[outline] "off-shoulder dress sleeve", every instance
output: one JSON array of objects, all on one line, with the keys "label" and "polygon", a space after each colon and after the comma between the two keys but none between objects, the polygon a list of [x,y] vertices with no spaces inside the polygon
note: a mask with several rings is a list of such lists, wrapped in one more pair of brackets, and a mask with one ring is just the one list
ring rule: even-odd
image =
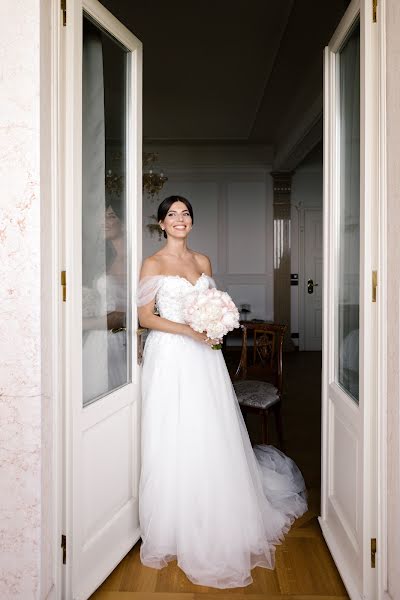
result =
[{"label": "off-shoulder dress sleeve", "polygon": [[209,282],[209,286],[212,288],[217,288],[217,286],[215,281],[212,276],[206,275],[206,278],[207,276]]},{"label": "off-shoulder dress sleeve", "polygon": [[146,276],[142,278],[139,282],[137,290],[136,299],[136,303],[138,307],[144,306],[149,303],[155,298],[163,280],[163,275],[156,275],[154,276]]}]

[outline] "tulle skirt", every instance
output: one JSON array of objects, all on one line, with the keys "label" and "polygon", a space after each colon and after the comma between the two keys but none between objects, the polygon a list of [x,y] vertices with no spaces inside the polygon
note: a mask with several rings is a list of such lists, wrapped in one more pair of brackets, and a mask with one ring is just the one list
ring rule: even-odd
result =
[{"label": "tulle skirt", "polygon": [[143,564],[160,569],[174,558],[192,583],[219,588],[247,587],[252,581],[251,570],[256,566],[274,569],[274,546],[280,542],[295,519],[307,510],[304,481],[299,470],[292,460],[271,446],[256,446],[253,450],[221,351],[212,349],[185,336],[152,331],[146,340],[142,378],[142,466],[140,482],[139,510],[142,541],[140,556]]}]

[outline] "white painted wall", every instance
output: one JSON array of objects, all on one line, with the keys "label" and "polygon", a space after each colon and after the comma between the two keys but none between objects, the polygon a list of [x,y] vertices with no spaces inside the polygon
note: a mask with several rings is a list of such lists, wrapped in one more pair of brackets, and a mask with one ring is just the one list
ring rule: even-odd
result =
[{"label": "white painted wall", "polygon": [[2,191],[0,198],[1,325],[0,346],[0,479],[1,499],[0,522],[0,596],[2,600],[37,600],[48,597],[54,581],[52,567],[55,558],[52,543],[54,533],[52,449],[52,435],[54,402],[51,377],[53,335],[51,302],[53,273],[51,263],[52,214],[51,209],[50,78],[50,0],[3,0],[0,4],[0,176]]},{"label": "white painted wall", "polygon": [[[208,255],[212,262],[213,270],[218,286],[228,291],[238,305],[248,303],[253,311],[247,317],[273,320],[273,261],[272,180],[269,167],[264,162],[269,156],[269,148],[229,147],[175,147],[150,148],[159,153],[159,162],[169,178],[160,195],[161,199],[169,195],[178,194],[188,198],[193,205],[195,221],[189,244],[192,248]],[[157,235],[153,236],[144,228],[143,243],[145,256],[152,254],[162,246],[164,239],[160,242]],[[149,216],[157,212],[158,201],[152,202],[144,198],[144,225],[152,222]]]},{"label": "white painted wall", "polygon": [[[296,169],[292,182],[291,209],[291,273],[296,273],[300,275],[300,266],[302,243],[301,237],[304,232],[304,210],[308,208],[322,208],[323,179],[322,160],[317,160],[307,161],[301,166]],[[291,286],[291,332],[299,333],[300,328],[299,317],[299,295],[301,286]],[[294,339],[294,344],[298,346],[298,340]]]}]

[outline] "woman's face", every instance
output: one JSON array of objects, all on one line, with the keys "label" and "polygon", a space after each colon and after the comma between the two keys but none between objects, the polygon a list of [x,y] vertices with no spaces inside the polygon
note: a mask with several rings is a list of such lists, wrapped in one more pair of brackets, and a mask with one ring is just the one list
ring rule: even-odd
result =
[{"label": "woman's face", "polygon": [[106,240],[112,240],[122,236],[123,230],[122,220],[118,217],[111,206],[106,209],[105,218],[105,236]]},{"label": "woman's face", "polygon": [[192,220],[189,211],[184,203],[180,201],[176,201],[171,206],[163,221],[160,221],[160,226],[165,229],[166,232],[169,237],[182,238],[186,238],[192,228]]}]

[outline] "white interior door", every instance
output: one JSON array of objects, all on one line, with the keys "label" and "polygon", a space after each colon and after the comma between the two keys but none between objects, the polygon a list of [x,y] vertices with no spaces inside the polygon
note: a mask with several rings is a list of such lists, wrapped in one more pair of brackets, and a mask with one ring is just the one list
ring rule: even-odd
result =
[{"label": "white interior door", "polygon": [[376,420],[374,416],[376,397],[376,341],[375,310],[372,291],[372,272],[376,268],[377,224],[375,213],[377,170],[375,153],[378,118],[376,98],[375,27],[370,0],[353,0],[325,52],[324,129],[324,306],[323,333],[323,467],[321,528],[351,598],[364,598],[373,600],[377,597],[375,571],[371,555],[371,540],[376,537],[376,508],[375,503],[376,481]]},{"label": "white interior door", "polygon": [[304,324],[303,343],[301,349],[307,351],[320,351],[322,347],[322,269],[323,261],[322,252],[323,242],[322,211],[319,209],[304,209],[304,267],[302,270],[303,281],[300,289],[303,296],[302,306],[304,307]]},{"label": "white interior door", "polygon": [[63,95],[65,103],[60,114],[64,120],[65,183],[65,265],[67,286],[65,307],[65,486],[64,529],[66,540],[64,599],[87,599],[113,569],[139,538],[138,504],[140,399],[137,354],[135,291],[141,255],[141,98],[142,59],[141,43],[96,0],[69,0],[67,4],[66,24],[62,29]]}]

